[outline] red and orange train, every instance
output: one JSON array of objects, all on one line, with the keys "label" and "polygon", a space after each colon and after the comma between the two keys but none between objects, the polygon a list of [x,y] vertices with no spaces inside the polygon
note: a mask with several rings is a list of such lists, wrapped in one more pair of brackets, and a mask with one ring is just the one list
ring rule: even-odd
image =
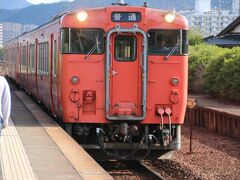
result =
[{"label": "red and orange train", "polygon": [[120,3],[108,7],[88,9],[68,12],[58,16],[48,23],[43,25],[32,31],[9,41],[5,46],[5,59],[7,75],[45,106],[50,112],[64,122],[66,130],[76,138],[84,148],[94,155],[95,150],[103,149],[108,158],[125,159],[143,159],[159,157],[169,151],[179,149],[180,145],[181,125],[183,124],[187,98],[188,40],[188,25],[186,19],[177,13],[142,7],[129,6]]}]

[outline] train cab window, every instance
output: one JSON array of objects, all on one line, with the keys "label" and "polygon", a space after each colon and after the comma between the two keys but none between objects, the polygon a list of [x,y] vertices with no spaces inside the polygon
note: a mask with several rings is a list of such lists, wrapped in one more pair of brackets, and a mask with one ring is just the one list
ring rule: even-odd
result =
[{"label": "train cab window", "polygon": [[97,29],[86,29],[74,28],[66,29],[68,28],[64,28],[62,29],[61,30],[61,53],[80,54],[90,54],[88,53],[95,54],[102,54],[104,51],[104,31]]},{"label": "train cab window", "polygon": [[114,56],[115,54],[115,59],[118,61],[134,61],[136,58],[136,48],[137,46],[136,37],[132,36],[128,36],[118,35],[115,39],[115,51]]},{"label": "train cab window", "polygon": [[148,53],[151,55],[167,55],[169,54],[174,55],[187,54],[187,31],[177,30],[152,30],[147,33],[150,35],[150,36],[148,40]]},{"label": "train cab window", "polygon": [[62,46],[61,51],[63,53],[69,53],[70,46],[69,45],[69,30],[71,29],[61,29],[61,40],[62,44],[61,48]]},{"label": "train cab window", "polygon": [[188,44],[189,46],[188,39],[188,31],[187,30],[183,30],[182,33],[182,54],[188,54]]}]

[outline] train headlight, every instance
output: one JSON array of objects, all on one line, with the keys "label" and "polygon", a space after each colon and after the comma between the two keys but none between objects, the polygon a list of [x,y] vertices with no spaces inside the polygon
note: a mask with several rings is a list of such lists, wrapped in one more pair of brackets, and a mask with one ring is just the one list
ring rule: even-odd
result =
[{"label": "train headlight", "polygon": [[76,76],[73,76],[71,79],[71,83],[75,85],[79,83],[80,79]]},{"label": "train headlight", "polygon": [[167,12],[164,16],[164,18],[165,22],[170,23],[174,22],[176,17],[174,16],[176,15],[172,12]]},{"label": "train headlight", "polygon": [[83,22],[87,19],[88,15],[86,11],[82,11],[78,12],[76,16],[77,16],[77,19],[81,22]]},{"label": "train headlight", "polygon": [[178,77],[174,77],[171,79],[171,83],[173,86],[177,86],[179,84],[179,80]]}]

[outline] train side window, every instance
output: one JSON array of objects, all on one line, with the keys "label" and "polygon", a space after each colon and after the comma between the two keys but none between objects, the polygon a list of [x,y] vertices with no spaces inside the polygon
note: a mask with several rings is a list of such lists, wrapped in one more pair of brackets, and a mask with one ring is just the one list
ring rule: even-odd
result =
[{"label": "train side window", "polygon": [[31,56],[32,62],[31,67],[32,65],[32,72],[34,72],[35,64],[35,45],[32,45],[31,52],[32,50]]},{"label": "train side window", "polygon": [[13,48],[11,49],[12,53],[12,60],[11,58],[12,63],[15,63],[15,48]]},{"label": "train side window", "polygon": [[42,52],[41,48],[41,44],[39,44],[39,49],[38,53],[39,51],[38,55],[39,53],[38,58],[38,68],[40,74],[41,72],[41,50]]},{"label": "train side window", "polygon": [[46,59],[45,64],[45,71],[48,75],[49,71],[49,45],[47,41],[46,43],[46,52],[45,56],[46,54],[45,61]]},{"label": "train side window", "polygon": [[42,44],[42,62],[41,60],[42,64],[41,70],[43,74],[44,72],[44,68],[45,54],[45,46],[43,42]]},{"label": "train side window", "polygon": [[53,55],[52,53],[53,57],[53,75],[56,77],[57,66],[56,68],[57,64],[57,43],[55,39],[53,42]]},{"label": "train side window", "polygon": [[148,33],[150,36],[148,40],[148,53],[151,55],[166,55],[170,53],[172,51],[173,55],[181,54],[182,50],[182,40],[181,35],[182,37],[182,32],[179,30],[150,30]]},{"label": "train side window", "polygon": [[26,46],[23,46],[22,49],[22,63],[20,63],[24,66],[26,66]]},{"label": "train side window", "polygon": [[43,66],[43,45],[41,42],[39,45],[39,66],[38,70],[39,68],[39,73],[42,74]]},{"label": "train side window", "polygon": [[137,46],[136,37],[132,36],[117,35],[115,39],[115,53],[114,51],[115,59],[118,61],[128,62],[136,60],[136,56]]},{"label": "train side window", "polygon": [[31,49],[31,45],[32,47],[31,43],[28,47],[28,71],[31,72],[31,63],[32,59],[31,58],[31,52],[32,54]]},{"label": "train side window", "polygon": [[37,59],[38,57],[37,61],[38,65],[37,63],[37,69],[39,73],[40,67],[40,44],[38,44],[37,47],[38,50],[36,51],[38,52]]},{"label": "train side window", "polygon": [[39,68],[41,75],[42,73],[42,56],[43,48],[42,50],[43,46],[42,48],[42,42],[40,45],[40,49],[39,53],[40,53],[39,57],[39,61],[40,65]]},{"label": "train side window", "polygon": [[41,43],[41,72],[43,75],[44,69],[44,43]]}]

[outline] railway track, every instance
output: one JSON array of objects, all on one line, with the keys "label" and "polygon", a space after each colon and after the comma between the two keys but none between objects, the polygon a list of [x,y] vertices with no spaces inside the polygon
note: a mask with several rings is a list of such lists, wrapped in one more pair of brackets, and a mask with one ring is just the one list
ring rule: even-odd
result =
[{"label": "railway track", "polygon": [[153,179],[159,180],[157,179],[161,180],[165,179],[165,178],[156,172],[152,170],[152,169],[141,162],[139,161],[99,161],[98,163],[115,179],[119,180],[120,179],[128,179],[151,180],[155,180]]}]

